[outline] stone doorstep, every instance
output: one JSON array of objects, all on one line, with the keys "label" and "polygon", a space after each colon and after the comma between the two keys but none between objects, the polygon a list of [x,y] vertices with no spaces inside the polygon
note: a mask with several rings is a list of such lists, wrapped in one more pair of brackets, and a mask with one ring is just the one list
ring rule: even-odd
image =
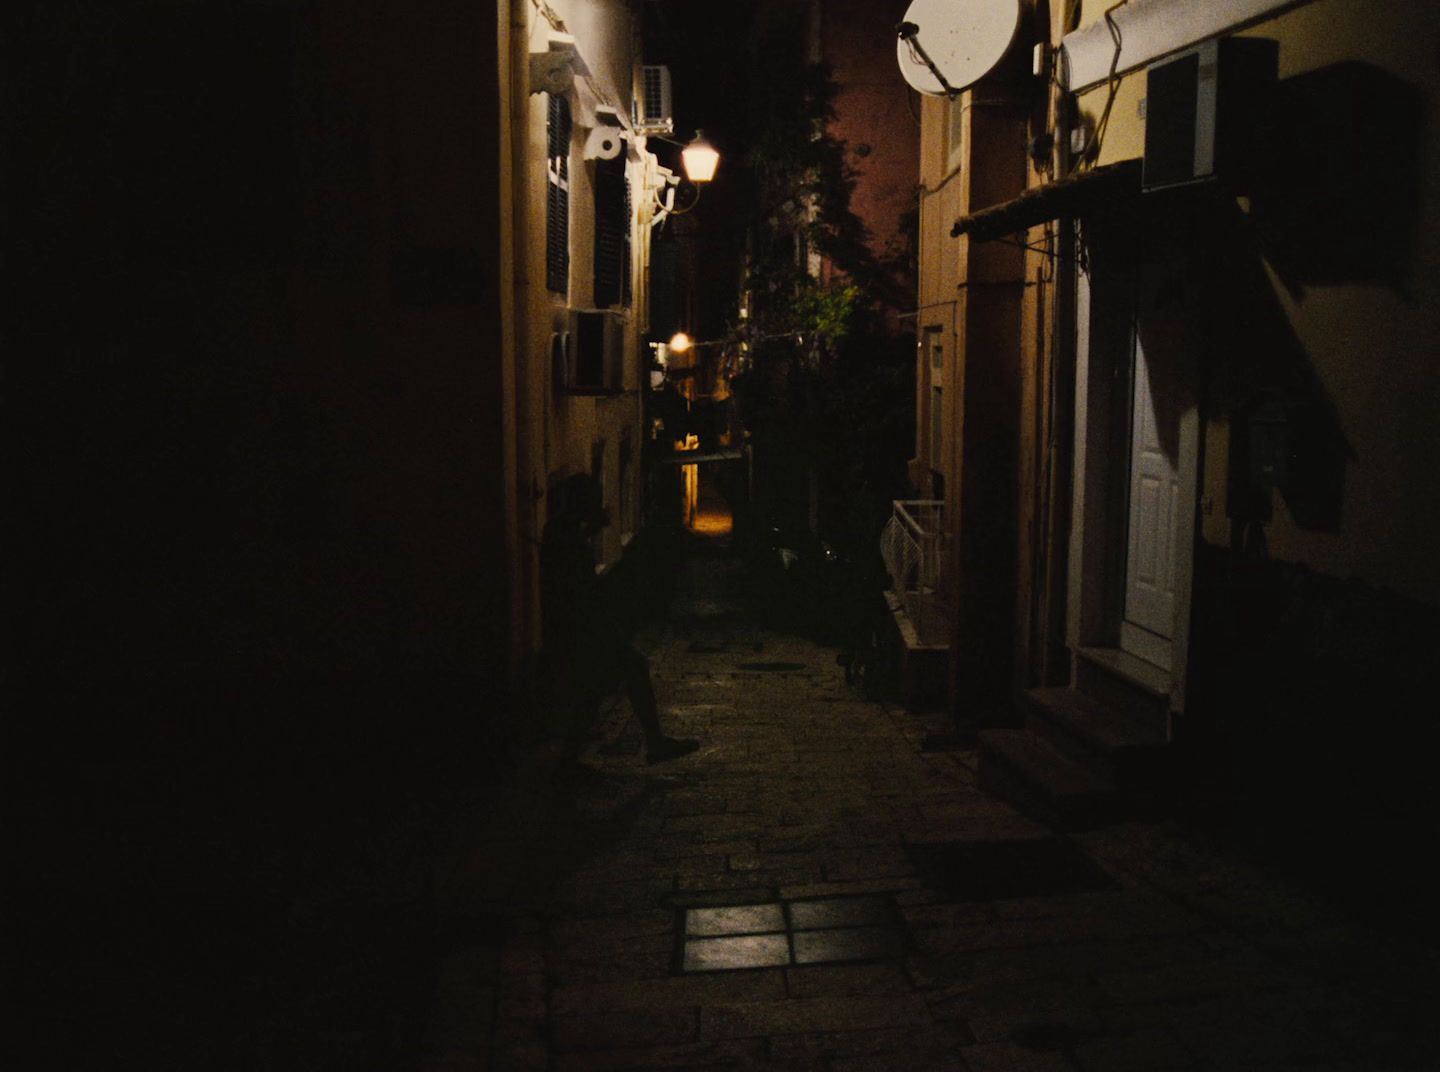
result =
[{"label": "stone doorstep", "polygon": [[1169,673],[1118,648],[1100,647],[1080,647],[1075,650],[1076,658],[1073,687],[1099,704],[1147,725],[1168,738],[1172,681]]},{"label": "stone doorstep", "polygon": [[1104,780],[1123,785],[1147,763],[1159,762],[1168,745],[1164,735],[1152,725],[1134,720],[1099,703],[1071,688],[1035,688],[1023,692],[1026,728],[1065,756],[1091,769]]},{"label": "stone doorstep", "polygon": [[1038,812],[1040,817],[1062,829],[1078,830],[1115,821],[1120,815],[1119,797],[1114,784],[1056,750],[1035,735],[1024,730],[995,729],[980,731],[980,783],[982,788],[1012,802],[1022,809]]}]

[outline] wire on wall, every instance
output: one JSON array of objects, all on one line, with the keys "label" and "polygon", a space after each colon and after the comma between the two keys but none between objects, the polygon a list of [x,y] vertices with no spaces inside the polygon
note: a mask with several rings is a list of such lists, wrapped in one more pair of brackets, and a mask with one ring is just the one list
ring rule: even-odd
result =
[{"label": "wire on wall", "polygon": [[564,22],[545,0],[531,0],[532,5],[546,22],[550,25],[551,29],[561,33],[569,33]]},{"label": "wire on wall", "polygon": [[1107,79],[1107,97],[1105,105],[1085,145],[1075,156],[1071,170],[1072,174],[1086,166],[1091,166],[1099,156],[1099,152],[1118,90],[1117,70],[1122,48],[1122,33],[1112,14],[1129,1],[1120,0],[1104,12],[1104,18],[1115,46]]}]

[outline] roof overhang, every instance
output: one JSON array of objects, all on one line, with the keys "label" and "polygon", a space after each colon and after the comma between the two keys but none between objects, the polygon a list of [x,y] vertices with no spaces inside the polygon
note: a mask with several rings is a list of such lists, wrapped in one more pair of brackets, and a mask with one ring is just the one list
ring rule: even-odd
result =
[{"label": "roof overhang", "polygon": [[951,229],[951,237],[967,235],[976,241],[987,241],[1024,231],[1032,227],[1055,219],[1087,215],[1095,211],[1123,204],[1140,195],[1142,161],[1135,159],[1104,166],[1026,191],[1013,199],[958,218]]}]

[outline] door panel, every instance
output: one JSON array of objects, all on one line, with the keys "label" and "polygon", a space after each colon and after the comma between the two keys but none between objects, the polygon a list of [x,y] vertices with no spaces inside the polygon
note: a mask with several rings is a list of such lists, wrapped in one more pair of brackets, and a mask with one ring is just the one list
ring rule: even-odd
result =
[{"label": "door panel", "polygon": [[[1177,587],[1176,542],[1181,496],[1180,460],[1170,454],[1179,441],[1174,429],[1162,429],[1161,424],[1176,415],[1166,413],[1157,418],[1156,396],[1151,379],[1154,374],[1137,337],[1134,370],[1130,494],[1124,620],[1129,629],[1122,629],[1122,642],[1127,647],[1145,647],[1134,653],[1153,661],[1165,658],[1154,641],[1167,642],[1173,636]],[[1137,628],[1151,637],[1133,637]],[[1125,643],[1127,633],[1140,644]]]}]

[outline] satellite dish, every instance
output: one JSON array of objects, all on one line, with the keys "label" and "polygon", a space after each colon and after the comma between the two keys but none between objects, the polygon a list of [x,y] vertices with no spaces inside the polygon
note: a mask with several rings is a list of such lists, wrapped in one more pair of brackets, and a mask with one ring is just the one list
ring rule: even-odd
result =
[{"label": "satellite dish", "polygon": [[901,72],[908,84],[923,94],[947,96],[969,87],[993,70],[1009,49],[1019,27],[1021,0],[913,0],[898,28],[897,56]]}]

